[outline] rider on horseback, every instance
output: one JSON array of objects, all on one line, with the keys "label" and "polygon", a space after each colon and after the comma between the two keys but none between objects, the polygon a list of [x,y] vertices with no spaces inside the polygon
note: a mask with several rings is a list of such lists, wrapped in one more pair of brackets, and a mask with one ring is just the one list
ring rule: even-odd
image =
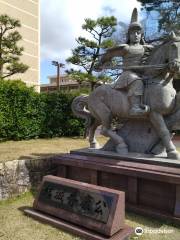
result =
[{"label": "rider on horseback", "polygon": [[143,38],[143,30],[141,24],[137,22],[137,9],[135,8],[132,14],[131,21],[128,31],[127,44],[121,44],[120,46],[108,49],[107,51],[100,61],[102,65],[106,62],[110,61],[114,57],[120,56],[123,57],[123,68],[124,70],[116,82],[113,86],[113,88],[118,89],[127,89],[130,106],[129,114],[130,116],[143,115],[150,111],[149,106],[142,104],[142,99],[144,91],[143,78],[143,67],[137,68],[142,64],[144,56],[149,53],[149,51],[154,47],[151,45],[146,45]]}]

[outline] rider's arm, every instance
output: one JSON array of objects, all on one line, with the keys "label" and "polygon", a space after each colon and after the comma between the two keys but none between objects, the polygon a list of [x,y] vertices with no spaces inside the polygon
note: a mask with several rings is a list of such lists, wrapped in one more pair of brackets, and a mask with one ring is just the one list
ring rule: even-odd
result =
[{"label": "rider's arm", "polygon": [[114,57],[119,57],[123,56],[127,53],[128,49],[129,46],[126,44],[121,44],[123,45],[119,45],[119,46],[108,49],[107,51],[102,57],[100,62],[102,63],[100,64],[103,64],[109,61]]},{"label": "rider's arm", "polygon": [[152,45],[146,45],[148,44],[144,45],[145,50],[150,50],[154,49],[154,46]]}]

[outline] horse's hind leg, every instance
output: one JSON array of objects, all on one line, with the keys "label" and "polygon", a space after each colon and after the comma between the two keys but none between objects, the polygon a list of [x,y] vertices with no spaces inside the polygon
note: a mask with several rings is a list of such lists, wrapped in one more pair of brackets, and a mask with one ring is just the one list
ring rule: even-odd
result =
[{"label": "horse's hind leg", "polygon": [[97,128],[100,124],[100,123],[96,118],[90,127],[89,132],[89,138],[90,148],[94,148],[96,149],[100,147],[100,146],[95,137],[95,132]]},{"label": "horse's hind leg", "polygon": [[123,154],[127,154],[128,153],[128,149],[127,146],[124,141],[122,137],[118,135],[114,132],[111,130],[112,114],[109,108],[103,103],[99,103],[96,107],[97,110],[93,109],[95,110],[93,111],[97,118],[98,119],[100,119],[102,124],[102,128],[101,132],[104,136],[109,137],[111,138],[116,145],[116,151],[119,153]]},{"label": "horse's hind leg", "polygon": [[164,146],[165,146],[167,154],[167,157],[171,159],[180,159],[180,157],[178,151],[177,152],[176,148],[171,139],[171,135],[167,127],[161,114],[160,114],[156,112],[151,112],[150,115],[150,119],[153,125],[157,132],[157,133],[161,139]]}]

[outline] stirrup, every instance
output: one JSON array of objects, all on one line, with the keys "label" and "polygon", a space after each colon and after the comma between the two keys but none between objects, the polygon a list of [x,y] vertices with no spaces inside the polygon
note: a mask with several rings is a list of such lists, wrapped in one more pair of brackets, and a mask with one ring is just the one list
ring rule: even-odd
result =
[{"label": "stirrup", "polygon": [[148,113],[149,111],[150,113],[150,107],[146,105],[142,105],[144,106],[139,106],[133,107],[130,109],[129,114],[131,116],[135,116],[144,115]]},{"label": "stirrup", "polygon": [[142,107],[146,113],[149,113],[150,111],[150,107],[148,105],[144,105],[143,103]]}]

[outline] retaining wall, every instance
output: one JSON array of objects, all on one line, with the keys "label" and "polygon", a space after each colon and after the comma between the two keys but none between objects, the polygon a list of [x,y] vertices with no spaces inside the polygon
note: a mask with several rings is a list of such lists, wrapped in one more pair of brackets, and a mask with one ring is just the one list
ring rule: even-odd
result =
[{"label": "retaining wall", "polygon": [[37,188],[41,181],[43,177],[44,176],[50,174],[55,174],[56,170],[56,166],[52,162],[52,158],[48,158],[44,159],[34,159],[16,160],[0,163],[0,200],[7,199],[18,195],[27,191],[28,191],[33,188]]}]

